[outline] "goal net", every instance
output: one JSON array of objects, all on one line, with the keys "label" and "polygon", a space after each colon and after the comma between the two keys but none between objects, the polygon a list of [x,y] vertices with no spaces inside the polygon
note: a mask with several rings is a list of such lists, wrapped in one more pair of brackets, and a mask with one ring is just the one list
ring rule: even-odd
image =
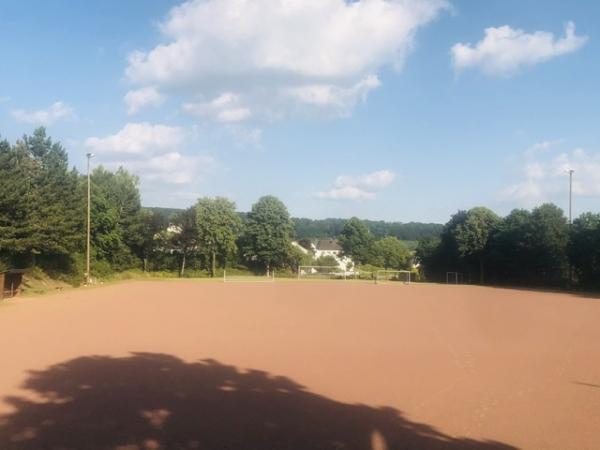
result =
[{"label": "goal net", "polygon": [[378,270],[375,275],[375,283],[377,284],[383,282],[401,282],[407,284],[411,283],[411,272],[406,270]]},{"label": "goal net", "polygon": [[223,282],[275,282],[275,271],[273,271],[269,274],[262,275],[242,274],[236,274],[230,273],[229,275],[225,269],[223,272]]},{"label": "goal net", "polygon": [[345,271],[338,266],[317,266],[314,265],[310,266],[299,266],[298,271],[298,279],[346,279],[347,275],[346,271]]},{"label": "goal net", "polygon": [[463,283],[463,274],[459,272],[447,272],[446,275],[446,283],[449,284],[459,284]]}]

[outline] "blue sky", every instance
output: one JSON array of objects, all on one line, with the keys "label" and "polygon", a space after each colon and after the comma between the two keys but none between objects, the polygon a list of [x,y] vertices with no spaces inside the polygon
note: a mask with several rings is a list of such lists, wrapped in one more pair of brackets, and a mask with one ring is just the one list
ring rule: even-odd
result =
[{"label": "blue sky", "polygon": [[599,3],[594,1],[523,1],[363,0],[347,3],[342,0],[255,0],[82,2],[0,1],[0,135],[12,142],[41,124],[68,149],[72,165],[84,169],[86,152],[95,152],[94,164],[125,168],[139,175],[144,205],[188,207],[200,196],[224,195],[234,200],[242,211],[264,194],[280,196],[293,215],[317,218],[353,216],[385,220],[445,222],[454,211],[484,204],[501,214],[551,200],[566,210],[568,198],[567,168],[574,168],[575,213],[600,210],[600,90]]}]

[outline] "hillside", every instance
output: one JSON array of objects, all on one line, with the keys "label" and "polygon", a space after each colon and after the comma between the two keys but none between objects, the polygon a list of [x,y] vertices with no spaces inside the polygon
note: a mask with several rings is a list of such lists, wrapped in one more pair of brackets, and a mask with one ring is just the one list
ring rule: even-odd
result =
[{"label": "hillside", "polygon": [[[365,225],[367,226],[376,238],[388,236],[394,236],[401,240],[415,242],[423,238],[436,237],[440,235],[443,225],[434,223],[408,222],[409,223],[364,220]],[[347,219],[337,218],[318,219],[300,218],[293,218],[296,239],[314,239],[337,238],[340,234]],[[158,214],[170,217],[175,213],[183,211],[183,209],[158,207],[148,207],[146,208]],[[240,215],[243,221],[247,213],[241,212]]]}]

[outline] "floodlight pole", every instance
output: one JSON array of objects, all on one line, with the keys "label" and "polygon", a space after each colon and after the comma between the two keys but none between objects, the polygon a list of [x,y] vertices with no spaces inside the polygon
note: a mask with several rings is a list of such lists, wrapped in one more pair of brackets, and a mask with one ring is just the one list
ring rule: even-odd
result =
[{"label": "floodlight pole", "polygon": [[86,284],[89,285],[91,280],[90,271],[90,245],[91,223],[91,193],[90,170],[90,161],[93,156],[94,158],[94,153],[86,153],[87,161],[87,235],[86,258]]},{"label": "floodlight pole", "polygon": [[572,225],[572,180],[574,171],[573,169],[569,169],[568,171],[569,175],[569,224]]},{"label": "floodlight pole", "polygon": [[[569,177],[569,230],[571,233],[572,225],[572,181],[574,170],[572,169],[568,169]],[[569,287],[571,286],[573,277],[573,273],[571,261],[569,260],[568,268],[569,270],[568,279]]]}]

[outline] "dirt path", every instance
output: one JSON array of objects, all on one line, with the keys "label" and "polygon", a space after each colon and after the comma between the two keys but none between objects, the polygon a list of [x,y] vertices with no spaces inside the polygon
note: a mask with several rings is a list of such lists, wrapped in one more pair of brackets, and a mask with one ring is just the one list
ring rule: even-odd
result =
[{"label": "dirt path", "polygon": [[[226,284],[188,281],[133,282],[18,301],[0,307],[0,327],[2,331],[0,383],[0,448],[121,448],[238,448],[350,448],[365,449],[402,448],[471,449],[506,448],[572,450],[600,449],[600,301],[562,294],[462,286],[291,282]],[[211,428],[201,432],[199,410],[204,424],[221,417]],[[187,402],[169,395],[181,391]],[[103,396],[89,396],[102,387]],[[170,377],[155,375],[163,369]],[[214,389],[201,391],[208,382]],[[224,421],[230,428],[219,428]]]}]

